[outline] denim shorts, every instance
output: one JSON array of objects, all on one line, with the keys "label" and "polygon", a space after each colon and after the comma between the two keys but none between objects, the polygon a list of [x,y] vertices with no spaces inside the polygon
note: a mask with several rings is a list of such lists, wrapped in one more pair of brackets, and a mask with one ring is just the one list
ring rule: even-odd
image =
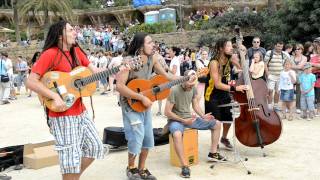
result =
[{"label": "denim shorts", "polygon": [[281,89],[280,94],[280,100],[286,102],[290,102],[294,100],[294,89],[286,90]]},{"label": "denim shorts", "polygon": [[301,95],[300,100],[301,110],[306,111],[304,110],[314,111],[315,109],[315,103],[314,105],[315,96],[309,96]]},{"label": "denim shorts", "polygon": [[147,149],[154,147],[154,139],[152,123],[152,117],[150,108],[144,112],[138,112],[134,111],[129,107],[126,106],[128,105],[122,105],[122,111],[124,128],[126,140],[128,141],[128,149],[130,154],[136,155],[140,154],[142,148]]},{"label": "denim shorts", "polygon": [[215,120],[209,121],[203,120],[202,118],[198,117],[193,123],[191,126],[187,126],[180,122],[172,120],[169,120],[169,130],[172,134],[177,131],[184,132],[185,127],[186,128],[189,128],[201,130],[207,130],[211,129],[215,126],[216,122]]}]

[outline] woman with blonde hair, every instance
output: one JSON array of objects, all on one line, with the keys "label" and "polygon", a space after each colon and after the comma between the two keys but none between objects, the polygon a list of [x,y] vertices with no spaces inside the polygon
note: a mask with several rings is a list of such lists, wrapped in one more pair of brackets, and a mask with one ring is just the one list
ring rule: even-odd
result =
[{"label": "woman with blonde hair", "polygon": [[[292,65],[291,67],[295,72],[297,77],[299,77],[299,76],[303,71],[304,66],[307,62],[307,57],[303,55],[304,50],[304,46],[301,44],[296,44],[294,50],[294,54],[295,55],[291,56]],[[301,112],[300,107],[300,100],[301,94],[300,87],[300,83],[298,80],[298,78],[295,79],[297,79],[296,84],[296,112],[299,113]]]}]

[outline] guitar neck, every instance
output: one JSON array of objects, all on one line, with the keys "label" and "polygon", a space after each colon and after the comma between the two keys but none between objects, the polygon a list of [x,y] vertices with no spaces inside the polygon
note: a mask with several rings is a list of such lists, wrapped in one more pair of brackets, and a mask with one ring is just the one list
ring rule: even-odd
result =
[{"label": "guitar neck", "polygon": [[109,69],[93,74],[92,75],[81,79],[82,82],[83,80],[84,86],[88,84],[93,83],[93,82],[101,80],[101,79],[109,77],[111,75],[115,74],[120,71],[120,66],[118,66],[111,69]]},{"label": "guitar neck", "polygon": [[190,76],[186,76],[179,79],[175,80],[174,80],[170,82],[160,85],[159,85],[157,89],[154,89],[154,93],[156,93],[162,91],[166,89],[169,89],[174,86],[182,83],[189,80]]}]

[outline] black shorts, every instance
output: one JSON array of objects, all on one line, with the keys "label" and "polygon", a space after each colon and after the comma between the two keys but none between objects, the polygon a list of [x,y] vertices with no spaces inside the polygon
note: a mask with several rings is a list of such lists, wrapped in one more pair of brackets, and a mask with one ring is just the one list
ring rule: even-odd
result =
[{"label": "black shorts", "polygon": [[231,107],[217,107],[220,105],[227,104],[231,102],[231,97],[219,100],[217,100],[205,101],[205,113],[210,113],[210,111],[215,118],[216,119],[223,122],[228,122],[233,121],[231,111]]}]

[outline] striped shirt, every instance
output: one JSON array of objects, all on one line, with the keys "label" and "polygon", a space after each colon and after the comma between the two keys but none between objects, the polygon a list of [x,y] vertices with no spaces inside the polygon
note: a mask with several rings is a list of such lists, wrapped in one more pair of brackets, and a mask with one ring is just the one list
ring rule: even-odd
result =
[{"label": "striped shirt", "polygon": [[271,53],[272,50],[269,50],[266,54],[264,59],[266,64],[267,64],[269,74],[271,75],[278,76],[279,78],[281,71],[282,71],[284,66],[284,62],[287,60],[290,60],[290,58],[284,53],[283,52],[278,54],[277,52],[273,50],[273,54],[272,59],[270,59]]}]

